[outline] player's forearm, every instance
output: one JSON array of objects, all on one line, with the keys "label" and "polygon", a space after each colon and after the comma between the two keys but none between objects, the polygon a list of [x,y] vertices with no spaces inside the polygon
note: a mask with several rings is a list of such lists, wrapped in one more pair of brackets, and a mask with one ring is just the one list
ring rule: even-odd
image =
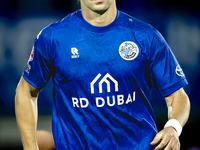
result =
[{"label": "player's forearm", "polygon": [[15,106],[16,118],[18,126],[20,132],[23,145],[23,146],[25,150],[28,149],[28,150],[35,149],[33,150],[37,149],[36,135],[37,117],[37,97],[33,97],[27,89],[22,86],[19,85],[16,92],[15,102]]},{"label": "player's forearm", "polygon": [[174,119],[178,120],[182,127],[185,125],[188,119],[190,111],[190,103],[189,99],[187,95],[184,91],[185,90],[181,89],[179,90],[175,93],[171,95],[168,97],[166,97],[166,100],[168,108],[168,117],[169,121],[170,119]]}]

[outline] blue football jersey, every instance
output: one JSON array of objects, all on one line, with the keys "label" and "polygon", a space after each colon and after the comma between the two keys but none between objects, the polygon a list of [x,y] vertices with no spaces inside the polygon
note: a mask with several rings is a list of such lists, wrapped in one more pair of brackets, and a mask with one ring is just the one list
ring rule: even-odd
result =
[{"label": "blue football jersey", "polygon": [[56,149],[59,150],[67,149],[72,150],[100,150],[105,149],[128,150],[144,150],[149,149],[152,140],[157,131],[153,111],[148,99],[152,83],[154,83],[156,88],[163,97],[171,94],[188,83],[180,66],[166,42],[157,30],[150,25],[142,22],[118,10],[116,19],[109,25],[102,27],[97,27],[92,25],[85,21],[80,9],[60,21],[49,25],[41,31],[35,40],[34,46],[31,55],[23,73],[24,79],[36,88],[43,89],[51,77],[53,81],[53,99],[52,128]]}]

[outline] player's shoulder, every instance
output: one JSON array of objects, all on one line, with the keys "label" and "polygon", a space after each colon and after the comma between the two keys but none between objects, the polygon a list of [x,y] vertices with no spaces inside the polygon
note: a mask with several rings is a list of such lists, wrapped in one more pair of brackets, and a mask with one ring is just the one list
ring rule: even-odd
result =
[{"label": "player's shoulder", "polygon": [[69,14],[65,17],[59,21],[55,23],[52,24],[53,29],[55,30],[61,28],[63,28],[74,27],[74,26],[80,19],[79,20],[79,15],[81,10],[78,10],[74,12]]},{"label": "player's shoulder", "polygon": [[121,11],[120,10],[122,20],[125,22],[123,25],[130,29],[135,31],[136,32],[144,33],[148,33],[156,31],[154,27],[150,24],[146,22],[140,20],[132,16]]},{"label": "player's shoulder", "polygon": [[69,28],[74,26],[77,22],[79,20],[78,13],[81,10],[79,10],[75,12],[67,15],[67,16],[60,20],[56,22],[54,22],[43,28],[40,32],[37,37],[37,39],[41,37],[42,38],[47,40],[51,38],[53,33],[57,31],[61,31],[60,30]]}]

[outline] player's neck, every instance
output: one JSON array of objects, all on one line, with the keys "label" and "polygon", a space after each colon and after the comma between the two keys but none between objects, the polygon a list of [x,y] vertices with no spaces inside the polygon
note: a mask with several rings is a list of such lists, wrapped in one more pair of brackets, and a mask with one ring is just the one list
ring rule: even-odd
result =
[{"label": "player's neck", "polygon": [[108,10],[102,13],[95,12],[86,7],[82,2],[81,6],[82,12],[83,17],[86,21],[94,26],[104,26],[108,25],[114,21],[117,15],[117,10],[115,2],[109,7],[109,9]]}]

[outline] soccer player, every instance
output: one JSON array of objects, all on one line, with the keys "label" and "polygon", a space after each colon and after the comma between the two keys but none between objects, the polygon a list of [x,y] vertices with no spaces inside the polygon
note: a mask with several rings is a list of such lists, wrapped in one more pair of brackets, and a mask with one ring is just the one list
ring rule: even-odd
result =
[{"label": "soccer player", "polygon": [[[189,99],[183,88],[187,83],[186,78],[181,68],[172,52],[166,42],[156,29],[150,25],[142,22],[116,9],[116,0],[80,0],[81,9],[69,15],[65,18],[55,23],[51,24],[40,32],[35,40],[32,52],[16,91],[16,117],[22,140],[23,146],[25,150],[38,150],[36,134],[37,118],[37,98],[39,93],[45,86],[51,77],[53,81],[53,101],[52,124],[52,129],[56,150],[62,150],[64,149],[75,150],[83,149],[88,150],[108,149],[125,150],[147,150],[156,144],[155,149],[176,150],[180,149],[179,135],[181,134],[182,128],[188,120],[190,109],[190,104]],[[165,98],[168,109],[168,120],[163,130],[158,132],[156,126],[153,111],[148,99],[150,89],[153,83],[161,95]]]}]

